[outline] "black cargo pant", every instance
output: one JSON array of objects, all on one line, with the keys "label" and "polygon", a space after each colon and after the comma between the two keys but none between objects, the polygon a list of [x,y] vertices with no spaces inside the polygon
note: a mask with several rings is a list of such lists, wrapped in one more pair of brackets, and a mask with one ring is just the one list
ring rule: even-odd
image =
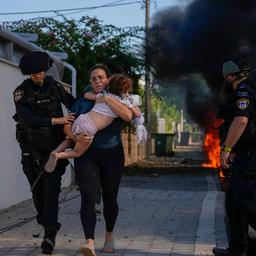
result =
[{"label": "black cargo pant", "polygon": [[[68,161],[64,160],[59,162],[55,170],[51,173],[47,173],[45,172],[34,188],[32,192],[32,196],[33,200],[37,213],[37,222],[45,227],[51,226],[52,227],[58,227],[58,203],[61,184],[61,176],[64,174],[66,165],[67,165]],[[36,179],[38,175],[38,171],[35,163],[31,153],[23,149],[22,154],[22,162],[23,170],[29,182],[30,186],[32,186]],[[40,152],[41,165],[43,166],[49,155],[49,152]]]},{"label": "black cargo pant", "polygon": [[229,242],[229,246],[232,252],[236,253],[240,253],[245,251],[249,244],[250,239],[248,235],[248,231],[249,225],[254,226],[256,225],[256,218],[249,218],[244,205],[245,201],[251,200],[255,197],[256,185],[256,179],[247,179],[244,175],[244,171],[251,157],[251,153],[239,153],[236,157],[232,165],[231,175],[229,183],[229,187],[226,193],[226,212],[228,220],[229,232],[230,238]]}]

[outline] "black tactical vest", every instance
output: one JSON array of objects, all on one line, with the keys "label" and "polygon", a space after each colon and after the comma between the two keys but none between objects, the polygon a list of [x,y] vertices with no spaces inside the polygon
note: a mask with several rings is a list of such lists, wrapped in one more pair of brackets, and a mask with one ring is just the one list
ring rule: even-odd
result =
[{"label": "black tactical vest", "polygon": [[[56,81],[49,77],[46,77],[44,86],[47,86],[47,88],[44,92],[36,91],[33,87],[30,80],[24,81],[22,88],[27,96],[27,101],[36,116],[41,117],[57,118],[63,116],[63,113],[61,104],[62,92],[58,85]],[[47,126],[36,128],[31,128],[27,127],[27,134],[29,138],[30,145],[36,149],[43,150],[51,150],[55,147],[65,138],[62,125],[57,125],[53,126]]]},{"label": "black tactical vest", "polygon": [[29,105],[30,105],[33,110],[35,115],[42,117],[62,117],[63,113],[61,105],[61,97],[60,90],[59,90],[57,82],[52,79],[47,79],[47,77],[45,83],[47,83],[48,89],[44,92],[36,92],[31,86],[27,87],[27,89],[25,85],[23,88],[27,96]]}]

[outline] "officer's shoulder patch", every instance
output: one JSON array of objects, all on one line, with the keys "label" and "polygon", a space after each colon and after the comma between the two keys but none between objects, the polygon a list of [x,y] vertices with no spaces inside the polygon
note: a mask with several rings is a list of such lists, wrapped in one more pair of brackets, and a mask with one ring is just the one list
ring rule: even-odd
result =
[{"label": "officer's shoulder patch", "polygon": [[24,91],[19,89],[15,91],[14,94],[14,98],[15,102],[17,102],[21,99],[24,94]]},{"label": "officer's shoulder patch", "polygon": [[246,98],[240,98],[242,99],[238,99],[237,102],[237,107],[242,110],[246,109],[248,107],[250,100]]}]

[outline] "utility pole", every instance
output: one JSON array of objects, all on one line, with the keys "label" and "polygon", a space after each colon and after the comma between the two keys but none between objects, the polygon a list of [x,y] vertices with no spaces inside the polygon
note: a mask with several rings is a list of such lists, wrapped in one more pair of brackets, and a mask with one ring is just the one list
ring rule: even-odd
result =
[{"label": "utility pole", "polygon": [[149,156],[151,153],[151,94],[150,75],[149,56],[148,52],[149,44],[149,38],[150,18],[150,0],[145,0],[145,115],[146,123],[148,131],[148,138],[146,152],[146,156]]}]

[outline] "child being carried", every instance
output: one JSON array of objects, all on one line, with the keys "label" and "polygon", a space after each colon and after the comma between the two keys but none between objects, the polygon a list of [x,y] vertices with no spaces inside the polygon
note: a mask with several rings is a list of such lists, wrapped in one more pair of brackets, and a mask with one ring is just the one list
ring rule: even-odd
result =
[{"label": "child being carried", "polygon": [[[103,129],[112,123],[113,119],[118,117],[104,101],[104,97],[110,97],[115,99],[130,108],[136,118],[137,117],[141,116],[141,112],[139,108],[131,103],[129,99],[129,94],[132,88],[132,81],[127,77],[123,75],[115,75],[110,78],[108,89],[109,93],[101,93],[96,95],[96,103],[92,109],[88,113],[79,115],[78,117],[71,126],[66,126],[64,130],[68,138],[62,142],[55,150],[51,152],[49,159],[45,165],[45,169],[47,172],[51,172],[55,169],[58,159],[62,159],[77,158],[81,156],[89,147],[96,132]],[[65,151],[68,148],[72,147],[74,146],[73,150]],[[88,137],[91,137],[92,139],[88,141]],[[75,136],[80,134],[85,136]]]}]

